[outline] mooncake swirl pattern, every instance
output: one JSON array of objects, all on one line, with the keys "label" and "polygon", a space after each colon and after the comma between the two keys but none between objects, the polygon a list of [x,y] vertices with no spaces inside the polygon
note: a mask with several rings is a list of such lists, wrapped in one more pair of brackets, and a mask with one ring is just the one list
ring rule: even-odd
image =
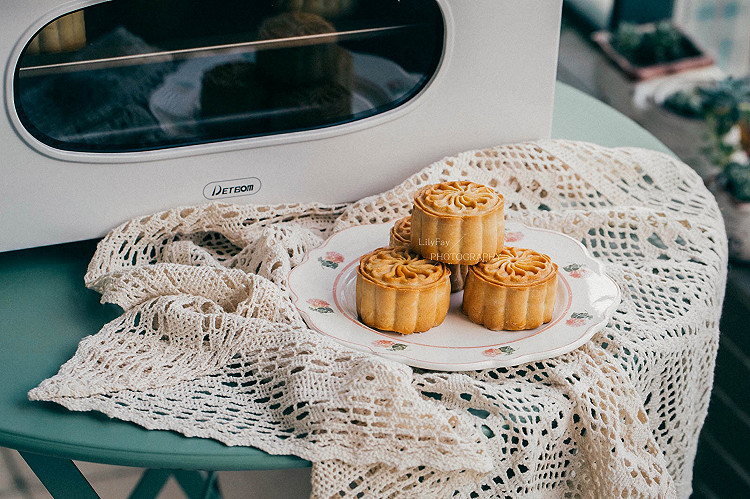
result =
[{"label": "mooncake swirl pattern", "polygon": [[419,205],[422,210],[439,215],[459,216],[476,215],[496,208],[502,201],[502,197],[489,187],[469,181],[451,181],[428,186],[418,193],[414,203]]},{"label": "mooncake swirl pattern", "polygon": [[448,276],[450,271],[443,265],[427,260],[405,248],[379,248],[360,260],[359,272],[366,278],[387,286],[398,287],[421,287],[435,283]]},{"label": "mooncake swirl pattern", "polygon": [[492,260],[480,263],[470,268],[466,280],[462,308],[472,321],[493,330],[521,330],[537,328],[552,319],[557,296],[557,266],[548,256],[529,249],[506,247]]},{"label": "mooncake swirl pattern", "polygon": [[446,316],[450,305],[450,272],[444,264],[427,260],[405,248],[393,248],[386,247],[376,249],[361,258],[357,271],[356,294],[356,305],[358,314],[363,323],[374,328],[406,334],[425,331],[442,323]]},{"label": "mooncake swirl pattern", "polygon": [[530,249],[511,247],[505,247],[496,257],[489,261],[477,264],[477,275],[491,282],[502,285],[511,286],[522,286],[540,282],[553,276],[556,271],[556,266],[547,255],[542,254]]},{"label": "mooncake swirl pattern", "polygon": [[389,245],[394,248],[403,247],[408,248],[410,247],[411,229],[411,217],[407,216],[396,221],[390,231],[390,241]]}]

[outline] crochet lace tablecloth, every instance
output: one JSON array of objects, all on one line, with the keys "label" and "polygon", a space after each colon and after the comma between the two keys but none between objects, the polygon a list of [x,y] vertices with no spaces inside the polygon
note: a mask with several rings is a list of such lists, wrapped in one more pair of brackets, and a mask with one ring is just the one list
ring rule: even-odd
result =
[{"label": "crochet lace tablecloth", "polygon": [[[170,429],[188,436],[212,438],[230,445],[254,446],[272,454],[293,454],[312,461],[312,488],[314,497],[561,497],[572,498],[689,497],[691,490],[692,465],[712,386],[727,263],[726,235],[716,203],[693,170],[668,155],[634,148],[609,149],[586,143],[548,140],[467,152],[432,164],[389,191],[351,204],[271,206],[212,204],[180,208],[134,219],[113,230],[100,242],[85,277],[85,284],[124,309],[123,315],[81,341],[76,353],[57,373],[29,393],[30,399],[53,401],[77,412],[94,410],[153,429]],[[585,345],[565,355],[516,367],[466,372],[427,372],[347,348],[308,328],[293,305],[287,286],[288,272],[333,232],[354,225],[394,221],[409,213],[414,192],[424,184],[463,178],[489,185],[505,196],[506,217],[529,225],[561,231],[582,242],[621,287],[623,301],[606,327]]]}]

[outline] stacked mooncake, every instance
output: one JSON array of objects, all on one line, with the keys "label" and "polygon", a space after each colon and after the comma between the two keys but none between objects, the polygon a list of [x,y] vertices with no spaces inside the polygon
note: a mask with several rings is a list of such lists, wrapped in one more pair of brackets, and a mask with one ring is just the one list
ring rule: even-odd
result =
[{"label": "stacked mooncake", "polygon": [[489,187],[469,181],[452,181],[426,186],[415,194],[411,216],[396,221],[390,233],[390,247],[377,249],[361,258],[357,278],[357,310],[361,320],[368,326],[406,334],[421,332],[440,324],[448,313],[451,292],[464,291],[462,308],[470,320],[493,330],[519,330],[535,328],[551,320],[557,293],[557,265],[547,256],[529,248],[504,247],[504,198]]}]

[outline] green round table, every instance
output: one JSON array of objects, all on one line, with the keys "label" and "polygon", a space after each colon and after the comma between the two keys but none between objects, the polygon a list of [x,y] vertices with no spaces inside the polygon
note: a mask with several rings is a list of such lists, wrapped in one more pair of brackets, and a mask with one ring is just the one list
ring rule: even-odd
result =
[{"label": "green round table", "polygon": [[[169,476],[174,475],[190,497],[211,497],[217,495],[212,473],[202,473],[198,470],[255,470],[306,467],[310,462],[291,456],[275,456],[249,447],[229,447],[214,440],[185,437],[175,432],[147,430],[132,423],[111,419],[99,413],[76,413],[51,403],[29,402],[25,394],[43,380],[55,374],[61,365],[73,356],[78,343],[84,336],[95,334],[103,324],[121,315],[119,307],[99,304],[99,294],[84,287],[83,276],[96,245],[95,240],[0,253],[0,380],[0,446],[17,449],[55,498],[77,498],[98,497],[71,460],[148,468],[131,497],[155,497]],[[589,141],[605,146],[637,146],[669,153],[668,149],[655,138],[628,118],[602,103],[566,85],[557,83],[552,132],[552,138]]]}]

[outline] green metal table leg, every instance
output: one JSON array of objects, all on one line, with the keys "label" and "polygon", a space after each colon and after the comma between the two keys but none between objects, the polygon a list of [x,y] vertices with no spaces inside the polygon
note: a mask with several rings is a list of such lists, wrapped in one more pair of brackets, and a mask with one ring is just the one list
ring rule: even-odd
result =
[{"label": "green metal table leg", "polygon": [[[70,460],[57,458],[19,451],[20,454],[54,499],[101,499],[74,463]],[[129,499],[153,499],[157,497],[170,476],[174,475],[177,481],[189,499],[221,499],[215,472],[184,470],[150,469],[144,472],[139,482],[130,495]]]},{"label": "green metal table leg", "polygon": [[164,485],[172,474],[172,470],[156,469],[149,469],[144,471],[139,482],[129,496],[129,499],[155,499],[164,486]]},{"label": "green metal table leg", "polygon": [[21,451],[20,454],[54,499],[100,499],[97,494],[77,467],[71,460],[56,458]]},{"label": "green metal table leg", "polygon": [[181,470],[173,470],[172,472],[189,499],[221,499],[221,495],[217,484],[215,472],[208,472]]},{"label": "green metal table leg", "polygon": [[222,499],[220,491],[218,485],[218,475],[213,471],[209,471],[206,479],[202,493],[201,498],[204,499]]}]

